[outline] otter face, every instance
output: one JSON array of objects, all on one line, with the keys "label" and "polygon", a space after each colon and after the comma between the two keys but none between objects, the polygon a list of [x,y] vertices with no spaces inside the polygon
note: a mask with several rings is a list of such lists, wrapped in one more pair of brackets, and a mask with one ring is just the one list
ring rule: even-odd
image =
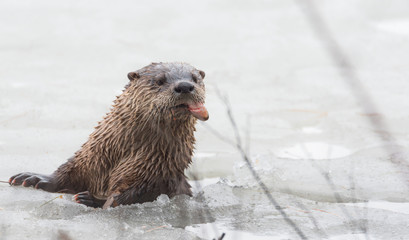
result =
[{"label": "otter face", "polygon": [[170,111],[174,118],[188,116],[190,115],[200,120],[205,121],[210,117],[204,105],[205,97],[205,87],[203,81],[205,74],[203,71],[196,69],[190,65],[185,63],[153,63],[135,72],[130,72],[127,77],[132,81],[136,80],[141,81],[148,86],[150,90],[155,92],[154,101],[155,107],[163,110],[164,111]]}]

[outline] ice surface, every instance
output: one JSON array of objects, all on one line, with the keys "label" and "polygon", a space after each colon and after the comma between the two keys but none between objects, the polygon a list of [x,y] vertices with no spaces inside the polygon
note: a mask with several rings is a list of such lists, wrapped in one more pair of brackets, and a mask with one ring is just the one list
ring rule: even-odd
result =
[{"label": "ice surface", "polygon": [[[217,90],[227,94],[245,146],[255,169],[281,208],[309,239],[409,239],[409,149],[409,69],[407,65],[409,61],[409,6],[406,0],[380,1],[368,0],[314,1],[331,31],[350,60],[368,96],[372,99],[376,109],[365,109],[362,101],[344,80],[295,1],[278,0],[268,1],[124,1],[120,4],[98,1],[65,2],[24,0],[20,1],[4,0],[0,4],[0,179],[6,182],[11,175],[24,171],[51,173],[81,146],[128,80],[125,74],[155,61],[186,61],[206,72],[208,121],[197,126],[197,142],[193,165],[186,173],[192,180],[194,196],[160,197],[153,202],[105,210],[88,208],[74,203],[69,194],[54,194],[0,183],[0,239],[64,239],[64,235],[73,239],[211,239],[226,233],[225,239],[297,239],[297,235],[263,193],[234,146],[221,140],[210,131],[209,126],[225,138],[234,141],[235,137]],[[382,128],[375,128],[369,121],[386,123]]]},{"label": "ice surface", "polygon": [[282,149],[277,155],[282,158],[305,159],[328,159],[345,157],[351,154],[350,150],[344,147],[335,145],[331,145],[324,142],[306,142],[304,143],[298,143],[291,147]]}]

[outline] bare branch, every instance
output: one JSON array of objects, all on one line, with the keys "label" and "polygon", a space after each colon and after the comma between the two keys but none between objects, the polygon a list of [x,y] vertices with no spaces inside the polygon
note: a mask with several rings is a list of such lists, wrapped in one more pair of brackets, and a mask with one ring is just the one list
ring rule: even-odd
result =
[{"label": "bare branch", "polygon": [[264,184],[252,165],[252,164],[244,149],[242,145],[240,136],[238,128],[235,120],[233,116],[231,108],[227,96],[222,95],[216,87],[216,92],[220,99],[225,104],[226,110],[236,138],[236,143],[234,144],[236,148],[240,153],[247,166],[251,173],[253,177],[261,188],[266,196],[270,202],[280,214],[284,219],[289,226],[293,228],[297,235],[302,239],[308,239],[301,229],[297,226],[295,222],[292,221],[283,209],[279,204],[274,198],[270,192],[267,186]]}]

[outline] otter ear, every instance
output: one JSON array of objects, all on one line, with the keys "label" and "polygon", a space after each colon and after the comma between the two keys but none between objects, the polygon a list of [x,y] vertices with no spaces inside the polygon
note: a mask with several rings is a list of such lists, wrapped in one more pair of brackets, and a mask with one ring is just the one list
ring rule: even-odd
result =
[{"label": "otter ear", "polygon": [[205,76],[205,72],[201,70],[199,70],[199,73],[201,76],[203,80]]},{"label": "otter ear", "polygon": [[139,73],[135,72],[130,72],[129,74],[128,72],[128,76],[127,74],[129,80],[132,81],[137,79],[141,77],[140,76]]}]

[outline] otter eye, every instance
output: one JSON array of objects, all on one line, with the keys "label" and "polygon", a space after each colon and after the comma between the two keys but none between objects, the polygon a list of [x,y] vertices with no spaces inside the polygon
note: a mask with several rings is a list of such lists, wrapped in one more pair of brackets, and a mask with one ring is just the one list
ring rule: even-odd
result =
[{"label": "otter eye", "polygon": [[166,81],[166,77],[165,74],[161,74],[155,77],[155,83],[159,86],[163,85]]},{"label": "otter eye", "polygon": [[192,73],[192,79],[195,83],[199,83],[197,82],[201,79],[200,78],[196,73]]},{"label": "otter eye", "polygon": [[203,80],[205,75],[205,73],[203,71],[199,70],[198,73],[194,71],[191,73],[192,77],[192,80],[196,83],[198,83],[199,80]]},{"label": "otter eye", "polygon": [[194,74],[192,74],[192,79],[196,84],[198,81],[197,76]]}]

